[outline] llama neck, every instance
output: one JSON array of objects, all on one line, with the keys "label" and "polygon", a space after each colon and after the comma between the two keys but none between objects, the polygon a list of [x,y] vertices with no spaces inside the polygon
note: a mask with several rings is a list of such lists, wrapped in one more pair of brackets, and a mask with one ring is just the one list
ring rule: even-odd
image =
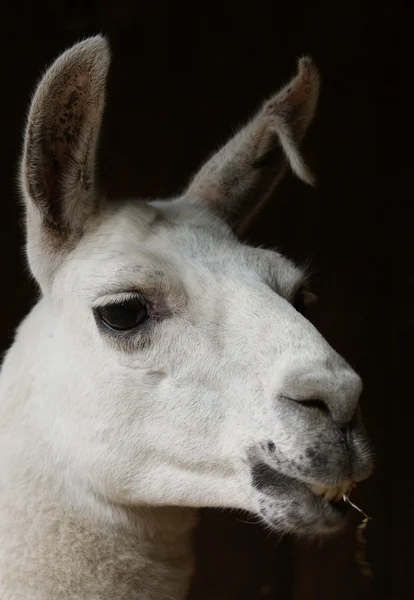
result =
[{"label": "llama neck", "polygon": [[105,600],[185,600],[193,569],[192,533],[196,520],[196,511],[177,508],[128,508],[117,506],[105,506],[93,513],[57,499],[55,494],[32,485],[23,486],[21,481],[17,489],[10,485],[0,505],[0,537],[3,541],[0,551],[0,586],[4,590],[5,598],[43,600],[77,600],[83,598]]}]

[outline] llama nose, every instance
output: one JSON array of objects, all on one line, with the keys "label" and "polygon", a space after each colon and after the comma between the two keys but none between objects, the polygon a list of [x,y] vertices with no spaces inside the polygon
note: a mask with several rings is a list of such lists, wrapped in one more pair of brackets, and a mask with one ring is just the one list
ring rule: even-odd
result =
[{"label": "llama nose", "polygon": [[334,421],[339,428],[344,431],[348,428],[349,424],[353,422],[356,416],[362,389],[362,380],[352,369],[348,368],[334,374],[333,377],[331,392],[326,395],[326,403]]},{"label": "llama nose", "polygon": [[316,408],[330,415],[338,428],[345,430],[354,419],[356,415],[362,388],[361,378],[347,365],[335,368],[315,364],[312,368],[300,370],[296,368],[284,377],[281,396],[303,403],[310,407]]}]

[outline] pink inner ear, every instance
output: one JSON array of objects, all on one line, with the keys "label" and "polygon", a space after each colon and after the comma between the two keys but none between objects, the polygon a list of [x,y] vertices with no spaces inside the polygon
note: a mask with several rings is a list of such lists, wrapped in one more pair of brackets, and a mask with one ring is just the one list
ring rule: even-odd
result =
[{"label": "pink inner ear", "polygon": [[267,104],[265,109],[268,114],[278,114],[288,121],[290,129],[294,136],[296,143],[300,142],[304,135],[309,124],[312,119],[319,87],[318,82],[319,77],[313,69],[309,59],[304,58],[299,61],[299,72],[286,88],[281,90],[277,96]]}]

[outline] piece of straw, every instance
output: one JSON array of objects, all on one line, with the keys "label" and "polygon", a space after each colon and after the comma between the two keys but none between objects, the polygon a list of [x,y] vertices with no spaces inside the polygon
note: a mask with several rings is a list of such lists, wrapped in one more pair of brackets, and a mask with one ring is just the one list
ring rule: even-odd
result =
[{"label": "piece of straw", "polygon": [[356,533],[356,538],[355,559],[363,576],[373,579],[373,575],[371,567],[366,558],[366,539],[365,532],[368,522],[372,519],[366,513],[352,502],[350,501],[349,496],[343,495],[343,500],[350,505],[363,516],[361,523],[357,526]]}]

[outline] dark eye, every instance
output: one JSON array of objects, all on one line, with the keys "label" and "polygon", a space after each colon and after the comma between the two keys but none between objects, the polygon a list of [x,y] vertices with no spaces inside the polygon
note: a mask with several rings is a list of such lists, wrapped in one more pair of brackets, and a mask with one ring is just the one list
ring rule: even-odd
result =
[{"label": "dark eye", "polygon": [[137,297],[135,297],[124,301],[96,308],[96,313],[105,326],[115,331],[126,331],[134,329],[145,321],[148,317],[148,310],[144,301]]},{"label": "dark eye", "polygon": [[303,315],[305,313],[306,309],[305,291],[301,289],[296,294],[293,303],[294,308],[300,313]]}]

